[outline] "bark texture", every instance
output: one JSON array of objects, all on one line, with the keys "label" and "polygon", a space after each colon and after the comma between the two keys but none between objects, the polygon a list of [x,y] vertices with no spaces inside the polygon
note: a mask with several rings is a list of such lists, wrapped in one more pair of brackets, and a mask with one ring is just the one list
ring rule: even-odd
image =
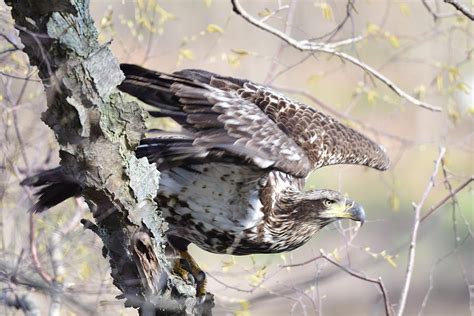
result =
[{"label": "bark texture", "polygon": [[7,0],[26,52],[32,65],[37,66],[47,97],[48,108],[41,118],[54,131],[60,146],[61,163],[79,182],[83,188],[84,196],[93,213],[96,223],[83,221],[84,225],[100,236],[104,245],[104,254],[110,262],[114,283],[120,290],[127,306],[137,307],[142,315],[166,314],[210,314],[212,299],[196,307],[195,288],[169,273],[170,266],[165,257],[163,239],[166,226],[154,201],[159,184],[159,173],[154,165],[150,165],[145,158],[137,159],[133,151],[145,129],[143,112],[136,103],[127,101],[115,87],[124,79],[118,63],[106,45],[101,46],[97,39],[97,32],[89,12],[89,0]]}]

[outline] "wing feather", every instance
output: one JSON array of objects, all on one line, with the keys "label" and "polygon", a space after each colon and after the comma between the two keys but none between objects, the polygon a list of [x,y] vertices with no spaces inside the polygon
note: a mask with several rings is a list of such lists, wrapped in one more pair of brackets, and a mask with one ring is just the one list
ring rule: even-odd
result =
[{"label": "wing feather", "polygon": [[[275,169],[299,177],[305,177],[313,169],[334,164],[359,164],[382,170],[386,169],[390,161],[382,147],[356,131],[340,123],[334,119],[310,107],[292,100],[267,87],[244,80],[221,76],[208,72],[196,70],[185,70],[170,75],[152,71],[133,65],[121,65],[127,78],[119,88],[149,104],[158,107],[164,113],[153,111],[153,116],[168,116],[174,119],[193,135],[192,146],[197,147],[200,157],[206,156],[205,152],[221,152],[225,154],[207,156],[231,158],[234,162],[239,159],[261,168]],[[181,154],[193,153],[192,150],[181,148]]]}]

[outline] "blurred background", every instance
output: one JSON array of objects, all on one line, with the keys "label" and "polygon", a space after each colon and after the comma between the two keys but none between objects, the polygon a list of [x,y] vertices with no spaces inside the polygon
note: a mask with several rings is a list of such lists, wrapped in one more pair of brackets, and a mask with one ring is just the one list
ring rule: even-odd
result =
[{"label": "blurred background", "polygon": [[[233,13],[230,1],[216,0],[175,1],[167,0],[92,1],[91,10],[103,44],[109,46],[120,62],[134,63],[165,72],[188,68],[199,68],[270,85],[290,96],[333,116],[384,145],[393,163],[386,173],[355,166],[334,166],[320,169],[310,177],[307,188],[329,188],[343,192],[363,204],[368,218],[364,226],[345,221],[330,226],[319,233],[306,245],[290,253],[239,257],[209,254],[193,246],[191,253],[208,275],[208,290],[215,294],[214,315],[383,315],[383,301],[376,285],[354,277],[326,261],[318,260],[291,267],[283,266],[303,263],[319,255],[321,249],[337,262],[373,279],[382,278],[395,310],[405,278],[408,250],[414,222],[414,203],[419,203],[431,177],[441,146],[447,149],[439,171],[434,177],[435,185],[421,209],[423,215],[474,174],[473,23],[452,6],[440,0],[412,1],[368,0],[348,1],[343,0],[241,1],[243,8],[260,21],[283,31],[298,40],[311,39],[326,43],[349,41],[335,48],[352,56],[379,72],[408,94],[441,109],[439,113],[417,106],[398,96],[384,83],[355,65],[329,54],[299,51]],[[28,299],[46,314],[54,297],[44,285],[40,271],[59,274],[66,287],[61,306],[61,315],[135,315],[136,311],[124,309],[122,302],[113,298],[120,292],[112,285],[108,263],[101,255],[101,241],[78,222],[82,218],[92,218],[81,200],[72,200],[34,218],[26,213],[32,202],[32,193],[19,186],[21,179],[39,170],[58,165],[57,145],[52,131],[39,119],[47,103],[34,68],[29,66],[27,57],[16,47],[21,46],[7,7],[3,3],[0,7],[0,304],[0,315],[22,314],[5,303],[7,295],[15,294]],[[468,315],[474,312],[474,197],[471,184],[467,186],[421,223],[419,228],[413,277],[408,296],[406,315]],[[150,121],[150,125],[174,127],[170,121]],[[472,1],[459,1],[473,12]],[[21,282],[10,277],[21,274]]]}]

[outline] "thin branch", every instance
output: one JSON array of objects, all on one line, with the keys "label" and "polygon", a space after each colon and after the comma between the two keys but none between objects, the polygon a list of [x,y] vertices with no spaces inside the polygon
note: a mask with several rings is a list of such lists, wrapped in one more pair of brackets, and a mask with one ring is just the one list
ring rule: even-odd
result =
[{"label": "thin branch", "polygon": [[303,262],[295,264],[283,265],[279,267],[283,268],[287,268],[298,267],[323,259],[329,262],[350,275],[361,280],[372,283],[377,284],[381,292],[384,302],[385,313],[387,316],[391,315],[390,304],[388,294],[381,277],[376,279],[367,277],[355,271],[350,268],[344,266],[335,261],[325,254],[323,250],[320,250],[320,255],[318,256]]},{"label": "thin branch", "polygon": [[[415,98],[406,92],[404,91],[389,79],[370,66],[362,62],[358,59],[346,53],[335,50],[336,47],[340,45],[340,43],[330,44],[316,42],[309,40],[297,40],[289,36],[283,32],[258,20],[249,14],[243,9],[238,0],[231,0],[234,12],[239,15],[251,24],[267,32],[276,36],[284,41],[291,46],[301,51],[305,51],[322,52],[336,56],[357,66],[378,79],[386,85],[394,92],[401,97],[418,106],[433,111],[441,111],[441,107],[434,106]],[[347,44],[347,39],[342,43]]]},{"label": "thin branch", "polygon": [[327,261],[331,263],[344,271],[352,276],[357,278],[368,282],[377,284],[379,287],[384,300],[384,304],[385,312],[387,316],[391,315],[390,305],[389,300],[388,294],[381,277],[377,279],[369,278],[360,274],[357,272],[338,263],[330,258],[321,251],[321,256]]},{"label": "thin branch", "polygon": [[44,270],[38,257],[35,238],[35,218],[33,212],[30,212],[29,217],[29,240],[30,252],[32,260],[33,265],[36,271],[47,284],[51,284],[52,280],[52,278],[50,274],[45,270]]},{"label": "thin branch", "polygon": [[[277,61],[279,58],[285,47],[284,43],[282,42],[281,42],[278,49],[277,50],[272,59],[271,63],[269,67],[269,71],[264,82],[266,84],[270,83],[273,80],[274,74],[277,68],[276,65]],[[288,8],[288,12],[286,21],[285,26],[285,34],[290,35],[292,30],[292,26],[294,17],[294,13],[296,8],[296,0],[291,0],[289,4],[284,8]],[[263,19],[260,21],[263,22]]]},{"label": "thin branch", "polygon": [[471,177],[455,189],[449,194],[436,204],[430,208],[430,210],[421,218],[420,222],[422,222],[434,212],[441,207],[454,196],[457,194],[473,181],[474,181],[474,176],[471,176]]},{"label": "thin branch", "polygon": [[416,245],[418,230],[420,223],[420,218],[421,210],[429,195],[432,189],[435,185],[435,178],[437,174],[440,167],[441,161],[444,156],[446,150],[443,146],[440,150],[440,153],[435,163],[434,170],[430,177],[428,185],[427,185],[420,201],[418,204],[414,204],[415,212],[414,223],[411,236],[411,242],[409,248],[407,269],[406,272],[404,284],[401,294],[399,302],[398,316],[402,316],[404,311],[411,281],[415,259],[415,255]]},{"label": "thin branch", "polygon": [[439,13],[434,11],[429,5],[426,0],[422,0],[422,3],[427,10],[432,16],[435,21],[442,18],[450,17],[454,15],[453,13]]},{"label": "thin branch", "polygon": [[26,316],[40,316],[41,314],[39,309],[36,303],[26,294],[22,295],[18,295],[12,291],[8,291],[4,290],[0,295],[0,303],[2,303],[6,306],[9,306],[23,311]]},{"label": "thin branch", "polygon": [[445,3],[450,4],[459,11],[465,16],[471,20],[474,21],[474,13],[471,12],[467,6],[461,3],[460,3],[456,0],[444,0]]}]

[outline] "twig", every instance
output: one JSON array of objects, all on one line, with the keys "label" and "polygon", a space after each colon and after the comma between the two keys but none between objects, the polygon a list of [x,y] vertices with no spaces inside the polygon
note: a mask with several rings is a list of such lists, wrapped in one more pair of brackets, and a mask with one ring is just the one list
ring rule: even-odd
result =
[{"label": "twig", "polygon": [[368,282],[377,284],[378,285],[384,300],[384,304],[385,312],[387,316],[391,315],[391,313],[389,299],[387,292],[381,277],[377,279],[369,278],[360,274],[357,272],[344,266],[333,260],[326,255],[325,255],[323,251],[321,251],[321,256],[327,261],[331,263],[352,276],[357,278]]},{"label": "twig", "polygon": [[61,312],[61,299],[63,292],[63,285],[64,281],[65,269],[63,262],[63,255],[60,248],[61,246],[61,236],[60,232],[55,232],[50,235],[49,242],[50,249],[49,250],[52,268],[54,276],[51,285],[51,298],[48,316],[59,316]]},{"label": "twig", "polygon": [[455,15],[452,13],[439,13],[434,11],[429,5],[426,0],[422,0],[422,3],[427,10],[432,16],[435,21],[436,21],[441,18],[444,18],[449,17]]},{"label": "twig", "polygon": [[320,250],[320,255],[313,258],[309,260],[296,264],[282,265],[281,268],[285,268],[298,267],[323,259],[327,261],[336,266],[345,272],[354,277],[371,283],[377,284],[381,292],[382,296],[384,300],[384,306],[386,315],[391,315],[390,304],[388,294],[381,277],[376,279],[367,277],[349,268],[342,265],[335,261],[325,254],[323,250]]},{"label": "twig", "polygon": [[10,306],[23,311],[26,316],[41,316],[40,311],[36,303],[30,298],[25,294],[20,296],[15,293],[11,291],[4,290],[3,293],[0,293],[0,303],[2,303],[6,306]]},{"label": "twig", "polygon": [[461,3],[460,3],[456,0],[444,0],[445,3],[450,4],[454,7],[464,15],[469,18],[469,19],[474,21],[474,14],[469,10],[467,6]]},{"label": "twig", "polygon": [[455,189],[449,194],[436,204],[430,208],[430,210],[421,218],[420,222],[422,222],[434,212],[445,204],[451,198],[461,191],[462,190],[473,181],[474,181],[474,176],[471,176],[471,177]]},{"label": "twig", "polygon": [[[441,111],[441,107],[434,106],[415,98],[404,91],[389,79],[370,66],[362,62],[358,59],[346,53],[335,50],[338,43],[334,45],[311,41],[309,40],[297,40],[291,37],[279,30],[261,22],[249,14],[243,9],[238,0],[231,0],[234,12],[239,15],[251,24],[267,32],[276,36],[295,48],[301,51],[305,51],[322,52],[336,56],[353,64],[359,67],[368,73],[381,81],[386,85],[394,92],[401,97],[418,106],[433,111]],[[347,40],[342,42],[346,44]]]},{"label": "twig", "polygon": [[405,308],[407,298],[412,276],[415,258],[415,253],[418,230],[420,222],[420,218],[421,210],[435,184],[435,178],[438,172],[441,162],[441,160],[444,156],[446,150],[443,146],[440,150],[440,153],[435,163],[434,170],[430,177],[428,185],[427,185],[420,201],[418,204],[414,204],[415,212],[414,223],[411,236],[411,242],[409,247],[408,260],[404,284],[401,294],[398,306],[398,311],[397,315],[402,316]]},{"label": "twig", "polygon": [[30,223],[29,228],[29,234],[30,252],[32,260],[33,265],[36,271],[47,284],[51,284],[52,280],[52,278],[46,270],[44,270],[38,257],[35,239],[35,222],[34,213],[30,211],[29,218]]},{"label": "twig", "polygon": [[[285,47],[283,42],[281,42],[278,49],[277,50],[273,57],[270,65],[269,68],[270,69],[264,81],[265,85],[271,82],[274,76],[274,74],[277,68],[276,63],[279,58]],[[296,7],[296,0],[291,0],[289,4],[284,8],[288,8],[288,12],[286,21],[285,26],[285,34],[290,35],[291,33],[294,16],[294,14]],[[260,21],[263,22],[263,19]]]}]

